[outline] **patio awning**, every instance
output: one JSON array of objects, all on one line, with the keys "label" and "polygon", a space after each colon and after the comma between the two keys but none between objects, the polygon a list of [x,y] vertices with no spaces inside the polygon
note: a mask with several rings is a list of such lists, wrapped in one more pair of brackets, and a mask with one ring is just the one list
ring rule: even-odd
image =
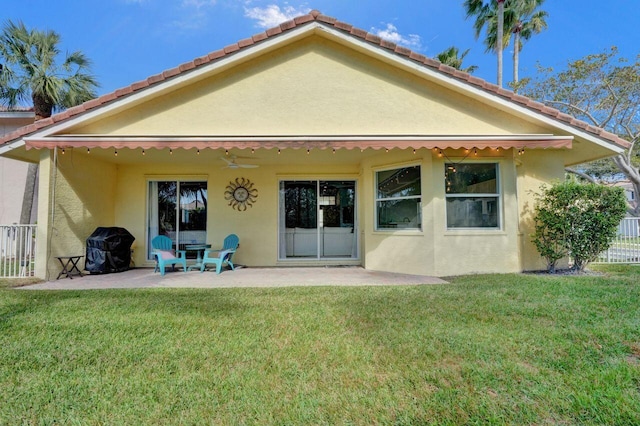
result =
[{"label": "patio awning", "polygon": [[396,135],[374,136],[369,135],[355,136],[224,136],[217,137],[203,136],[126,136],[65,135],[61,136],[49,136],[41,139],[25,138],[26,149],[80,148],[151,149],[227,149],[377,149],[417,149],[421,148],[436,149],[475,149],[496,148],[507,149],[513,148],[520,149],[572,148],[573,138],[569,136],[535,135],[446,136]]}]

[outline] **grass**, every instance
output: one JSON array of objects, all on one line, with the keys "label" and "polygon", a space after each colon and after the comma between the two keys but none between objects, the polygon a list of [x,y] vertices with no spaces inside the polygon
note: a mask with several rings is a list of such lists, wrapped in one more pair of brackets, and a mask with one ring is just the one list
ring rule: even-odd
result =
[{"label": "grass", "polygon": [[606,276],[495,275],[456,277],[451,285],[390,287],[343,287],[266,289],[45,291],[0,290],[0,424],[426,424],[531,424],[640,425],[640,266],[599,266]]}]

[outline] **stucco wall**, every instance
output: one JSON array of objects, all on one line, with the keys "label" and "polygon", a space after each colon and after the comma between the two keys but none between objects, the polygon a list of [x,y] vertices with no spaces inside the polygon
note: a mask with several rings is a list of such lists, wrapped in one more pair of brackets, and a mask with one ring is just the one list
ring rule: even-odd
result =
[{"label": "stucco wall", "polygon": [[[445,157],[440,157],[433,151],[420,150],[419,159],[409,153],[398,153],[394,159],[386,155],[366,162],[367,166],[364,174],[367,190],[364,195],[365,217],[365,266],[370,269],[407,273],[443,276],[473,273],[502,272],[515,272],[520,270],[518,229],[519,225],[515,170],[510,151],[487,151],[471,159],[467,158],[464,162],[495,162],[499,163],[501,203],[500,215],[502,226],[500,230],[447,230],[446,219],[444,172]],[[422,168],[422,209],[423,226],[421,231],[402,230],[394,231],[375,231],[374,192],[374,175],[376,170],[391,165],[400,167],[420,164]],[[455,162],[463,159],[453,151],[446,151],[448,158]]]},{"label": "stucco wall", "polygon": [[41,196],[38,211],[38,235],[50,235],[50,238],[38,238],[36,276],[54,280],[61,268],[55,256],[85,255],[85,243],[88,236],[99,226],[115,226],[114,204],[117,197],[116,187],[117,165],[71,150],[64,155],[59,152],[57,156],[57,168],[53,161],[53,151],[43,150],[41,154],[40,168],[41,176],[39,192],[47,196]]},{"label": "stucco wall", "polygon": [[[283,163],[277,166],[263,165],[254,169],[222,169],[223,163],[219,158],[219,153],[206,153],[210,161],[195,161],[196,152],[174,153],[194,160],[191,164],[180,161],[159,164],[142,162],[119,167],[117,178],[118,197],[115,201],[115,223],[126,228],[135,236],[134,259],[137,266],[151,266],[154,262],[146,260],[147,246],[146,220],[148,212],[148,180],[207,180],[208,198],[207,225],[207,242],[214,247],[220,247],[225,236],[235,232],[240,238],[240,248],[234,258],[237,263],[252,266],[274,266],[283,263],[278,261],[278,237],[279,181],[299,178],[308,179],[359,179],[359,168],[357,164],[317,164],[304,162],[305,154],[299,151],[283,152],[281,156]],[[232,208],[224,198],[224,193],[230,182],[240,177],[251,180],[258,190],[257,201],[245,211],[239,211]],[[261,158],[261,151],[256,151],[255,158]]]},{"label": "stucco wall", "polygon": [[189,135],[219,134],[225,135],[327,135],[372,134],[481,134],[548,133],[538,127],[424,80],[416,76],[318,37],[312,37],[280,49],[277,55],[267,55],[176,91],[135,106],[135,111],[123,111],[103,120],[74,129],[75,133],[106,133],[118,135],[178,134]]},{"label": "stucco wall", "polygon": [[522,270],[539,270],[546,269],[546,263],[539,255],[535,247],[531,242],[531,235],[534,231],[533,214],[535,206],[535,194],[539,193],[542,185],[547,185],[564,179],[564,168],[561,153],[555,153],[543,150],[538,151],[529,151],[523,156],[518,159],[520,163],[517,169],[518,177],[519,208],[521,213],[520,220],[520,243],[523,261]]}]

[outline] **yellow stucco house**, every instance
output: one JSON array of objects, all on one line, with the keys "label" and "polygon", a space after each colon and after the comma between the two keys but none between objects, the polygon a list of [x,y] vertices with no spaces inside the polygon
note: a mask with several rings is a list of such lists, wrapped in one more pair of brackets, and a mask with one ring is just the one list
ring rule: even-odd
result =
[{"label": "yellow stucco house", "polygon": [[159,234],[168,235],[178,247],[206,243],[218,246],[229,232],[241,237],[236,263],[253,266],[362,265],[366,269],[440,276],[471,273],[512,272],[545,267],[530,241],[533,194],[542,184],[563,178],[564,167],[623,152],[625,140],[547,107],[315,11],[294,20],[14,132],[0,141],[0,155],[40,164],[37,261],[36,274],[43,278],[55,277],[60,269],[54,257],[84,253],[86,239],[97,226],[122,226],[135,236],[134,259],[137,266],[153,266],[150,241]]}]

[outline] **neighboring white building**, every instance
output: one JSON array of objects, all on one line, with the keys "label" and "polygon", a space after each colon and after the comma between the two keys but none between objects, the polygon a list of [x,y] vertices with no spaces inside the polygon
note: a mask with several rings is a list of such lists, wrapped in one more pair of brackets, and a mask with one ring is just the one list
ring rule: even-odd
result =
[{"label": "neighboring white building", "polygon": [[637,196],[635,192],[633,184],[629,181],[620,181],[615,184],[615,186],[622,187],[624,190],[626,199],[629,201],[635,201]]},{"label": "neighboring white building", "polygon": [[[0,157],[0,225],[18,223],[20,218],[27,173],[29,163]],[[34,122],[34,112],[29,110],[8,111],[0,106],[0,137],[11,132],[16,129]],[[35,222],[37,210],[37,196],[32,209],[31,223]]]}]

